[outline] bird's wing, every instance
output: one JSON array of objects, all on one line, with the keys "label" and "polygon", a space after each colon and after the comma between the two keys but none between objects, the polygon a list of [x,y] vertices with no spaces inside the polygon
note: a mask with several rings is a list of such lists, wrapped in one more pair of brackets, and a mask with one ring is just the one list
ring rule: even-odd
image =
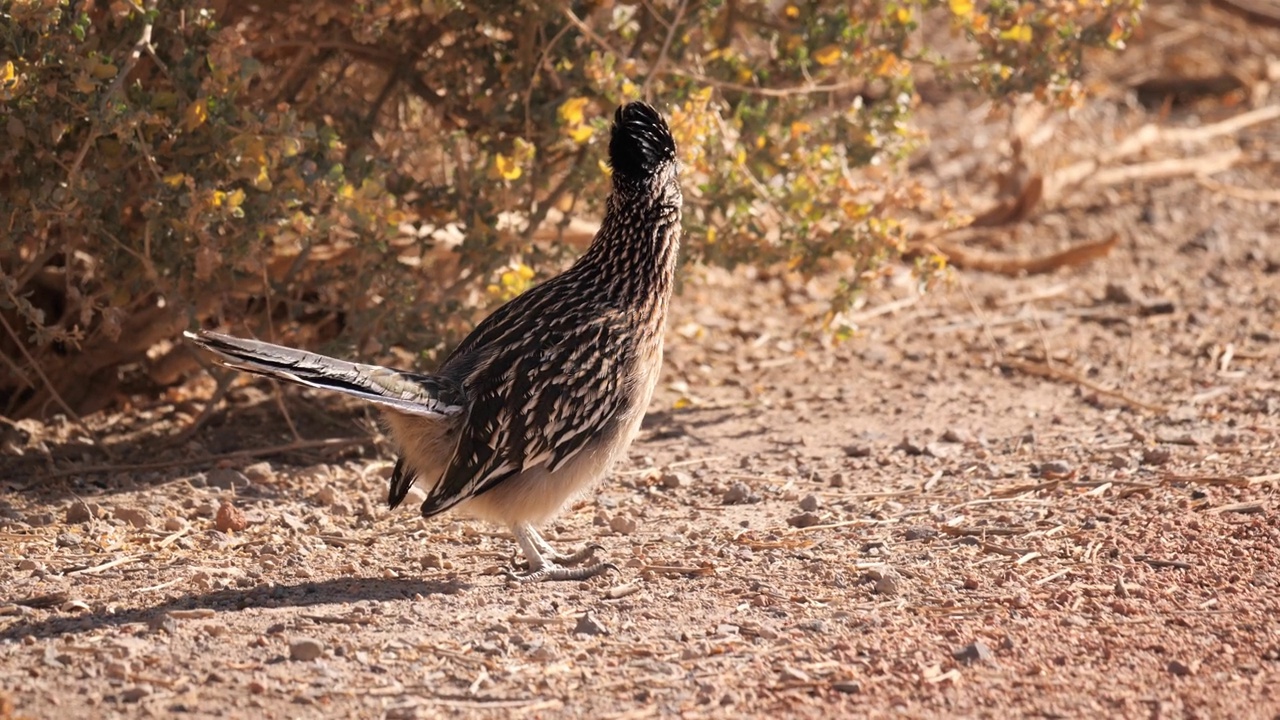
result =
[{"label": "bird's wing", "polygon": [[627,327],[615,315],[605,314],[588,321],[566,316],[540,317],[537,330],[521,333],[519,327],[485,350],[485,355],[469,363],[470,374],[464,384],[472,401],[456,452],[440,483],[434,487],[421,508],[424,516],[438,514],[469,498],[482,493],[518,473],[540,466],[554,472],[580,452],[591,440],[612,427],[631,398],[623,389],[620,368],[629,366],[631,346],[622,335]]}]

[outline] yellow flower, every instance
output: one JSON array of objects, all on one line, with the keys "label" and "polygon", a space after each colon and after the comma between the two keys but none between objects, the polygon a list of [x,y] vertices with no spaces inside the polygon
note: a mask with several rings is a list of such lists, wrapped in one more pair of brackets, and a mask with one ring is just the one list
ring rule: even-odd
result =
[{"label": "yellow flower", "polygon": [[495,168],[500,176],[504,179],[510,181],[518,179],[522,174],[522,168],[512,159],[500,153],[495,156]]},{"label": "yellow flower", "polygon": [[571,98],[560,105],[558,112],[561,121],[567,125],[578,125],[584,122],[584,111],[589,99],[583,97]]},{"label": "yellow flower", "polygon": [[828,66],[835,64],[841,58],[842,52],[838,46],[831,44],[820,49],[813,54],[813,58],[819,65]]},{"label": "yellow flower", "polygon": [[971,15],[974,9],[974,3],[970,0],[950,0],[949,4],[951,12],[958,17],[966,17]]},{"label": "yellow flower", "polygon": [[582,124],[567,129],[567,133],[575,142],[580,144],[584,143],[592,136],[594,129],[589,125]]},{"label": "yellow flower", "polygon": [[798,18],[800,14],[799,8],[794,5],[787,5],[785,9],[785,13],[786,17],[793,19]]},{"label": "yellow flower", "polygon": [[1022,44],[1026,44],[1031,42],[1033,38],[1033,34],[1029,25],[1018,25],[1000,33],[1001,39],[1010,40]]}]

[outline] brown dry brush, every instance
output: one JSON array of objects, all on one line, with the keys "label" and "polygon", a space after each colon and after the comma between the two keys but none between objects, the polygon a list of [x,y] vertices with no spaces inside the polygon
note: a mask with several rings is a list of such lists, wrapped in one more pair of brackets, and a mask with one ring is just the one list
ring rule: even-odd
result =
[{"label": "brown dry brush", "polygon": [[[1001,96],[1030,90],[1071,99],[1083,47],[1117,45],[1135,21],[1139,2],[1026,4],[949,2],[795,2],[644,0],[640,2],[294,2],[107,0],[14,0],[0,12],[0,414],[11,417],[85,413],[109,404],[121,390],[156,388],[180,379],[193,361],[173,340],[186,327],[224,323],[238,332],[410,364],[427,360],[473,323],[475,313],[556,270],[573,250],[573,219],[596,214],[608,184],[600,159],[611,107],[633,97],[650,97],[670,113],[686,156],[688,256],[714,262],[786,263],[806,270],[843,255],[852,280],[904,246],[901,219],[921,201],[918,189],[892,172],[864,172],[873,162],[890,166],[918,140],[904,126],[918,67],[936,78]],[[920,41],[938,34],[951,39],[945,53]]]}]

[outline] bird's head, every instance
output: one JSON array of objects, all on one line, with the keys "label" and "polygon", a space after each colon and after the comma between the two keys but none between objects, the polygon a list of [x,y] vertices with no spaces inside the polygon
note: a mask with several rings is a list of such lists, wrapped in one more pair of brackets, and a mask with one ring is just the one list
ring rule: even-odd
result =
[{"label": "bird's head", "polygon": [[616,111],[609,146],[609,156],[613,174],[613,184],[616,192],[630,194],[640,193],[653,196],[659,205],[679,207],[683,200],[678,180],[678,164],[675,143],[667,123],[655,109],[646,103],[635,101],[622,106]]}]

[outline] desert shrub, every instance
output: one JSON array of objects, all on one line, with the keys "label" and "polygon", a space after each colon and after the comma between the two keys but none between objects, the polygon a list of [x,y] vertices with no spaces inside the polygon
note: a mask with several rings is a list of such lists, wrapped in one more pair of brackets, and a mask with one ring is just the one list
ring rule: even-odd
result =
[{"label": "desert shrub", "polygon": [[843,256],[849,286],[902,248],[903,220],[921,204],[922,190],[891,168],[920,140],[906,123],[920,78],[1003,97],[1029,91],[1070,104],[1078,97],[1082,54],[1090,47],[1118,47],[1135,21],[1140,0],[1076,2],[645,0],[639,2],[427,1],[251,3],[244,0],[103,1],[13,0],[0,10],[0,347],[0,412],[14,417],[93,409],[110,400],[121,379],[161,385],[179,377],[184,353],[169,351],[181,328],[223,322],[237,331],[407,363],[428,362],[474,322],[475,314],[561,268],[590,235],[580,219],[597,216],[608,187],[604,156],[609,116],[617,103],[648,97],[670,114],[686,168],[686,257],[713,263],[782,263],[807,272]]}]

